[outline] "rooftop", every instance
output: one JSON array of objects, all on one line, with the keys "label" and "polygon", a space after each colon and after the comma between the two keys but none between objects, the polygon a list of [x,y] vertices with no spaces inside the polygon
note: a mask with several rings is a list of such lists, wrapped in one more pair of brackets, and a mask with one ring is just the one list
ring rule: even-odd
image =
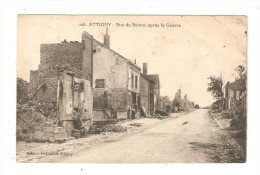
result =
[{"label": "rooftop", "polygon": [[227,83],[226,87],[235,91],[241,91],[246,90],[246,87],[245,80],[242,78],[239,79],[231,83]]}]

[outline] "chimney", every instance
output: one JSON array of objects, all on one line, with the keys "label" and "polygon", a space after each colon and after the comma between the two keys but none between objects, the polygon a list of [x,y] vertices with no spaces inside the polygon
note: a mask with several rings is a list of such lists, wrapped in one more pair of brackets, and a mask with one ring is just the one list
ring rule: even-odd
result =
[{"label": "chimney", "polygon": [[147,63],[143,63],[143,74],[147,75],[147,68],[148,64]]},{"label": "chimney", "polygon": [[108,28],[106,28],[106,34],[104,36],[104,45],[108,48],[110,48],[110,36],[108,34]]}]

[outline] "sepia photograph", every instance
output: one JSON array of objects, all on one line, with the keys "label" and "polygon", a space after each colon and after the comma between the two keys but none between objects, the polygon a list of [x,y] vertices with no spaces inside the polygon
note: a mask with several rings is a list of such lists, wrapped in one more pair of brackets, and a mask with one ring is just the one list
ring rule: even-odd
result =
[{"label": "sepia photograph", "polygon": [[17,67],[16,132],[16,163],[182,163],[247,163],[247,111],[248,106],[247,65],[247,45],[248,23],[247,16],[239,15],[199,15],[195,16],[181,15],[36,15],[22,14],[17,16]]}]

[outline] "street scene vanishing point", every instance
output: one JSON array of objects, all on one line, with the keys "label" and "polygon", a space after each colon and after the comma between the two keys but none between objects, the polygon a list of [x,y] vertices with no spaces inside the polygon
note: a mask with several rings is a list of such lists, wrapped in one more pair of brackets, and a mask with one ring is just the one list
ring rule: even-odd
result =
[{"label": "street scene vanishing point", "polygon": [[247,16],[179,16],[83,15],[18,15],[17,42],[17,92],[16,125],[16,162],[23,163],[245,163],[247,146]]}]

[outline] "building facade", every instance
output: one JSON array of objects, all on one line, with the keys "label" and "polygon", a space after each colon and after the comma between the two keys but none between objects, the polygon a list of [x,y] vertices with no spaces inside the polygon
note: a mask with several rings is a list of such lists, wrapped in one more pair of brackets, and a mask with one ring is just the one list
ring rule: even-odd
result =
[{"label": "building facade", "polygon": [[[93,108],[92,114],[95,122],[96,121],[118,118],[126,119],[140,116],[140,111],[146,111],[147,114],[154,114],[156,109],[161,109],[160,100],[160,86],[159,75],[156,74],[152,75],[147,75],[147,63],[143,63],[143,74],[141,74],[141,69],[136,63],[114,51],[110,47],[110,37],[107,30],[102,43],[93,38],[93,36],[86,32],[82,32],[82,41],[71,41],[69,42],[65,40],[60,43],[45,44],[41,44],[40,51],[41,51],[40,60],[40,64],[37,70],[30,70],[30,89],[34,92],[33,99],[37,101],[46,103],[53,102],[58,102],[58,95],[60,86],[58,72],[67,71],[73,72],[73,79],[79,79],[88,81],[91,88],[91,92],[90,97],[93,97],[92,101],[92,105],[89,103]],[[73,106],[73,104],[65,106],[66,107]],[[65,116],[62,112],[58,114]],[[116,110],[116,116],[114,115]]]},{"label": "building facade", "polygon": [[247,99],[246,82],[246,78],[240,78],[233,82],[227,82],[226,86],[225,87],[225,107],[233,112],[234,117],[238,116],[244,118],[246,118],[247,104]]},{"label": "building facade", "polygon": [[141,75],[141,83],[140,81],[141,87],[141,94],[140,92],[141,98],[141,103],[145,108],[148,114],[152,115],[155,114],[155,110],[161,109],[160,100],[160,84],[159,75],[157,74],[148,74],[148,65],[147,63],[143,63],[143,72]]},{"label": "building facade", "polygon": [[[93,86],[94,84],[93,108],[94,120],[97,121],[111,119],[113,119],[112,112],[116,110],[117,114],[116,118],[123,118],[121,119],[132,118],[128,111],[131,108],[135,110],[137,116],[140,109],[140,74],[141,68],[135,63],[116,52],[109,47],[101,46],[97,46],[93,58]],[[106,34],[104,37],[105,41],[103,42],[110,46],[110,42],[105,39],[110,35]]]}]

